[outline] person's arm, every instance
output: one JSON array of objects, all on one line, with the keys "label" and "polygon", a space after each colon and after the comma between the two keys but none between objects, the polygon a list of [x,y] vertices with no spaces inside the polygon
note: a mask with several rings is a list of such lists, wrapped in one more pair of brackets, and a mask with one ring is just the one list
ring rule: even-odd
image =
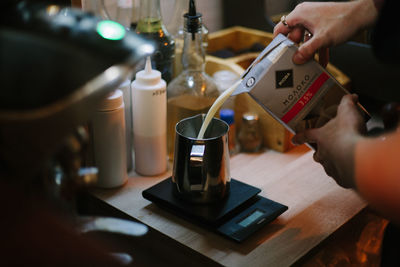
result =
[{"label": "person's arm", "polygon": [[345,42],[359,31],[373,25],[377,18],[378,11],[374,1],[379,0],[359,0],[347,2],[305,2],[297,5],[295,9],[287,15],[285,20],[287,24],[286,26],[281,22],[276,25],[274,29],[274,37],[279,33],[286,35],[296,43],[300,43],[303,39],[305,30],[309,31],[313,36],[301,45],[293,58],[294,63],[298,64],[302,64],[311,59],[317,50],[321,49],[324,50],[323,55],[327,56],[327,48]]},{"label": "person's arm", "polygon": [[358,192],[369,202],[371,206],[382,213],[387,218],[400,225],[400,136],[400,132],[396,132],[380,138],[365,139],[357,143],[355,150],[355,182]]}]

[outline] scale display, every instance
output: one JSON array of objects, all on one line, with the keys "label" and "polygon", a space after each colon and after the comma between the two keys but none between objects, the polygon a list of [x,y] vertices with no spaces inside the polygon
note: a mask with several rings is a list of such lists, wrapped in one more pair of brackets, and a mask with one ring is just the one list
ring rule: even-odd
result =
[{"label": "scale display", "polygon": [[189,203],[186,201],[182,201],[175,196],[173,192],[173,184],[171,178],[165,180],[142,192],[143,197],[172,212],[179,216],[198,224],[206,228],[238,242],[242,242],[259,229],[272,221],[289,208],[279,203],[258,195],[261,191],[260,189],[231,178],[230,191],[229,196],[223,200],[216,203],[206,205]]},{"label": "scale display", "polygon": [[250,236],[255,232],[271,222],[281,214],[288,209],[288,207],[279,203],[266,198],[259,196],[255,196],[256,201],[249,205],[242,211],[238,214],[229,219],[216,229],[217,232],[225,236],[238,242],[242,242]]},{"label": "scale display", "polygon": [[258,219],[262,218],[262,217],[265,213],[266,212],[256,209],[249,215],[245,218],[241,220],[238,224],[243,227],[247,227],[252,223],[256,222]]}]

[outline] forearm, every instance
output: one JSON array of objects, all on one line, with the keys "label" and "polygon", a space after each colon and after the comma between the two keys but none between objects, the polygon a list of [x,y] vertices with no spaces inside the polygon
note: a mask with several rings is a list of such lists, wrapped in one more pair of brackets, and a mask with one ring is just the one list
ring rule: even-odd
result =
[{"label": "forearm", "polygon": [[358,1],[353,1],[352,5],[351,14],[350,14],[354,20],[353,22],[360,27],[359,28],[359,29],[363,29],[368,28],[374,25],[377,19],[380,6],[379,0],[356,0]]},{"label": "forearm", "polygon": [[400,150],[400,133],[394,133],[383,139],[376,138],[372,139],[366,139],[358,143],[355,150],[355,179],[356,187],[360,194],[369,202],[371,206],[375,208],[392,221],[400,225],[400,160],[398,154]]}]

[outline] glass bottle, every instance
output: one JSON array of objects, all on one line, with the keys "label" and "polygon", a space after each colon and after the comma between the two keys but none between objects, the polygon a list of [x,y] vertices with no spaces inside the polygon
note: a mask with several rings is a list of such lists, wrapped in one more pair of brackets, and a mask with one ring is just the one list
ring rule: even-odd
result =
[{"label": "glass bottle", "polygon": [[204,48],[202,44],[202,31],[201,14],[196,12],[194,0],[190,0],[189,13],[184,15],[185,21],[184,26],[184,44],[182,58],[183,71],[168,85],[167,92],[167,145],[169,158],[173,160],[173,155],[175,136],[175,126],[177,122],[184,118],[207,112],[216,99],[219,95],[218,89],[212,78],[205,73],[205,55]]},{"label": "glass bottle", "polygon": [[127,29],[129,29],[130,28],[132,12],[132,0],[118,0],[117,3],[116,19],[115,20],[125,27]]},{"label": "glass bottle", "polygon": [[[174,39],[172,37],[166,29],[161,17],[160,0],[141,0],[139,8],[139,19],[135,30],[138,34],[143,36],[146,39],[153,41],[155,46],[155,51],[151,57],[153,67],[161,72],[163,79],[168,83],[171,81],[173,72],[173,65],[175,45]],[[142,67],[144,67],[144,61]]]},{"label": "glass bottle", "polygon": [[139,4],[140,6],[139,0],[132,0],[132,4],[131,15],[130,29],[135,32],[139,18]]},{"label": "glass bottle", "polygon": [[[182,64],[181,60],[183,48],[184,38],[184,15],[187,11],[189,4],[189,0],[175,0],[174,4],[175,6],[174,12],[171,20],[167,27],[168,30],[173,37],[175,41],[175,48],[174,71],[174,76],[177,77],[182,70]],[[203,46],[205,53],[207,53],[208,43],[208,34],[209,32],[207,27],[202,22],[202,36]]]},{"label": "glass bottle", "polygon": [[262,138],[259,127],[259,122],[258,115],[251,113],[245,113],[242,117],[242,121],[239,132],[238,139],[240,146],[240,150],[244,152],[256,152],[260,150],[262,143]]}]

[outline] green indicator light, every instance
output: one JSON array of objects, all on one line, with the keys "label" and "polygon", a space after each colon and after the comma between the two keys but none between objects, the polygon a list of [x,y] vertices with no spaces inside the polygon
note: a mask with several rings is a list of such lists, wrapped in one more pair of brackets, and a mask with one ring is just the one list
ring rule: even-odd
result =
[{"label": "green indicator light", "polygon": [[97,28],[97,33],[101,36],[106,39],[113,40],[118,40],[122,39],[125,35],[125,28],[120,24],[116,22],[108,20],[106,20],[98,23]]}]

